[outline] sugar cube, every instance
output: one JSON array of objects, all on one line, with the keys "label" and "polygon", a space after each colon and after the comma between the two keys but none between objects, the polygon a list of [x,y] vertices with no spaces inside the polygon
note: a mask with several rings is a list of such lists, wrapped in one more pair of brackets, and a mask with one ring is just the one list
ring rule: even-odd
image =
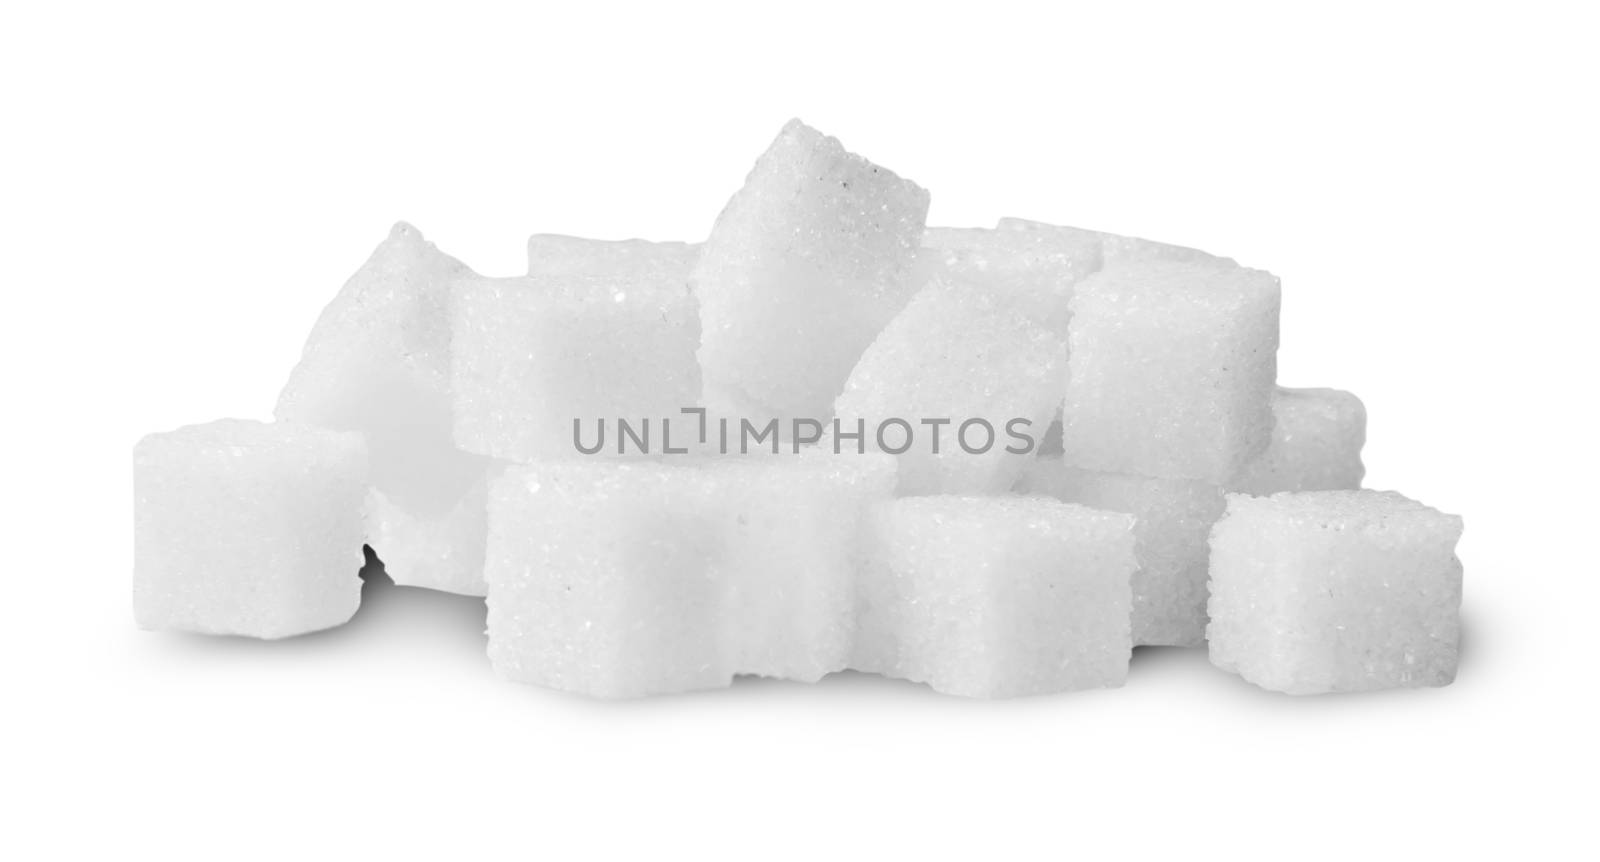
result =
[{"label": "sugar cube", "polygon": [[1001,493],[1009,488],[1058,411],[1065,379],[1068,301],[1076,283],[1099,266],[1099,243],[1066,241],[1046,234],[982,229],[929,228],[924,243],[930,266],[929,281],[863,354],[834,407],[840,447],[896,452],[900,459],[900,494]]},{"label": "sugar cube", "polygon": [[332,627],[349,620],[359,605],[363,558],[362,501],[366,492],[367,454],[362,435],[292,424],[227,419],[146,436],[134,448],[135,531],[133,600],[136,620],[142,628],[270,638],[281,638]]},{"label": "sugar cube", "polygon": [[[593,445],[612,455],[635,454],[648,447],[623,441],[617,422],[625,419],[634,430],[656,429],[648,448],[659,452],[662,420],[698,403],[701,377],[694,353],[699,342],[699,320],[682,269],[648,263],[635,268],[611,263],[609,272],[584,275],[537,275],[521,278],[466,278],[454,285],[452,325],[455,349],[452,381],[456,443],[471,452],[517,462],[543,458],[580,457]],[[602,442],[601,426],[612,430]]]},{"label": "sugar cube", "polygon": [[1463,529],[1460,517],[1440,512],[1392,492],[1339,490],[1277,494],[1267,497],[1229,494],[1226,513],[1211,532],[1209,649],[1212,663],[1264,688],[1294,694],[1445,685],[1453,681],[1457,665],[1462,566],[1454,551]]},{"label": "sugar cube", "polygon": [[648,462],[551,461],[540,465],[511,467],[491,484],[487,556],[489,657],[497,672],[506,678],[597,697],[629,697],[727,685],[732,676],[717,622],[722,610],[721,586],[711,579],[709,561],[721,544],[713,523],[703,515],[710,493],[689,469]]},{"label": "sugar cube", "polygon": [[998,220],[999,230],[1041,233],[1053,233],[1076,238],[1091,238],[1101,244],[1105,266],[1146,261],[1166,261],[1234,265],[1232,260],[1195,249],[1141,238],[1065,226],[1058,226],[1036,221],[1008,217]]},{"label": "sugar cube", "polygon": [[869,522],[869,561],[862,577],[855,668],[928,684],[937,691],[969,697],[997,698],[1122,685],[1131,655],[1129,579],[1135,567],[1133,518],[1040,497],[975,497],[931,496],[903,498],[877,505]]},{"label": "sugar cube", "polygon": [[1353,394],[1333,389],[1292,389],[1279,387],[1273,397],[1274,431],[1267,450],[1248,463],[1228,484],[1229,490],[1261,496],[1287,491],[1359,489],[1365,470],[1361,457],[1366,435],[1366,413],[1363,403]]},{"label": "sugar cube", "polygon": [[1066,372],[1065,330],[1047,327],[1017,298],[987,285],[940,276],[921,291],[863,355],[836,404],[833,442],[843,449],[888,451],[901,457],[900,494],[1000,493],[1011,485],[1058,404]]},{"label": "sugar cube", "polygon": [[[322,312],[305,344],[303,355],[280,394],[275,413],[280,420],[364,433],[368,443],[372,486],[383,502],[383,516],[371,522],[380,526],[397,518],[410,522],[413,533],[428,533],[403,550],[394,543],[401,535],[388,530],[367,537],[397,581],[449,590],[462,579],[433,580],[431,573],[450,570],[456,561],[481,556],[481,547],[457,545],[455,541],[482,541],[447,527],[450,518],[482,482],[488,466],[486,459],[461,451],[452,443],[449,382],[451,343],[447,309],[449,283],[471,271],[424,239],[418,230],[401,222]],[[417,556],[432,550],[441,555],[431,560]]]},{"label": "sugar cube", "polygon": [[929,200],[927,191],[848,151],[837,141],[795,120],[786,125],[721,213],[698,258],[692,280],[700,305],[702,337],[698,355],[704,372],[705,402],[754,417],[826,419],[852,368],[870,342],[910,298],[916,287],[914,272]]},{"label": "sugar cube", "polygon": [[851,641],[860,523],[870,502],[887,499],[893,484],[893,460],[885,457],[806,455],[775,458],[550,461],[509,469],[491,488],[488,564],[490,658],[506,678],[599,697],[628,697],[724,686],[737,674],[757,674],[813,681],[846,665]]},{"label": "sugar cube", "polygon": [[1168,479],[1082,470],[1066,466],[1060,457],[1040,457],[1027,465],[1016,486],[1019,493],[1048,495],[1064,501],[1134,516],[1135,553],[1139,564],[1131,577],[1133,645],[1194,646],[1203,643],[1206,623],[1207,579],[1210,529],[1224,511],[1224,495],[1221,487],[1198,480]]},{"label": "sugar cube", "polygon": [[1088,469],[1169,478],[1193,478],[1221,484],[1267,448],[1272,435],[1280,290],[1277,278],[1258,270],[1193,263],[1152,262],[1111,266],[1080,283],[1073,298],[1062,444],[1070,464]]}]

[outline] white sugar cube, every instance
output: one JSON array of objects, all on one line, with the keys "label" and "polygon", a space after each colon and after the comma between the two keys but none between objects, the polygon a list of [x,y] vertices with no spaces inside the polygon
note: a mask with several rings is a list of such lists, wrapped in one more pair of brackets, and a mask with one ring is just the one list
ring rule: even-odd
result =
[{"label": "white sugar cube", "polygon": [[243,420],[222,420],[146,436],[135,446],[134,612],[141,628],[272,638],[286,637],[336,626],[349,620],[359,606],[363,555],[362,502],[366,493],[367,455],[362,435],[285,423],[268,424]]},{"label": "white sugar cube", "polygon": [[624,240],[602,240],[551,234],[535,234],[528,239],[529,275],[559,276],[638,275],[642,273],[654,273],[667,280],[687,281],[700,245],[681,242],[656,242],[636,239]]},{"label": "white sugar cube", "polygon": [[1365,470],[1360,456],[1366,435],[1366,413],[1363,403],[1353,394],[1333,389],[1300,389],[1278,388],[1273,398],[1274,432],[1267,450],[1251,461],[1228,483],[1229,490],[1261,496],[1287,491],[1359,489]]},{"label": "white sugar cube", "polygon": [[[410,547],[398,548],[392,530],[369,535],[368,540],[397,582],[453,590],[459,582],[482,580],[479,574],[435,580],[434,573],[451,570],[458,560],[481,557],[481,538],[451,530],[446,523],[483,481],[488,461],[460,450],[452,443],[449,380],[451,344],[447,307],[449,286],[455,278],[471,273],[463,264],[440,252],[413,227],[399,223],[320,315],[278,400],[276,418],[333,429],[363,432],[368,442],[372,486],[384,501],[385,516],[373,522],[380,525],[402,518],[428,537],[403,537]],[[426,548],[437,552],[437,557],[423,555]]]},{"label": "white sugar cube", "polygon": [[1170,478],[1193,478],[1221,484],[1268,447],[1272,434],[1280,290],[1277,278],[1261,271],[1207,264],[1155,262],[1111,266],[1078,284],[1072,304],[1069,370],[1063,421],[1063,447],[1069,463],[1086,469]]},{"label": "white sugar cube", "polygon": [[941,692],[972,697],[997,698],[1122,685],[1131,655],[1129,580],[1135,567],[1133,518],[1039,497],[906,497],[877,506],[870,521],[869,562],[863,574],[855,668],[925,683]]},{"label": "white sugar cube", "polygon": [[723,586],[713,580],[709,563],[721,544],[715,523],[705,515],[711,492],[692,469],[645,462],[553,461],[533,466],[508,468],[490,487],[487,563],[489,657],[497,672],[505,678],[598,697],[630,697],[727,685],[733,676],[718,623],[723,609]]},{"label": "white sugar cube", "polygon": [[463,449],[510,461],[585,456],[582,447],[599,446],[601,425],[609,429],[602,451],[607,455],[634,454],[644,447],[622,439],[617,422],[624,419],[635,432],[651,426],[650,451],[661,451],[662,418],[680,416],[680,409],[698,404],[701,380],[695,356],[700,324],[683,269],[648,265],[637,268],[614,266],[610,272],[596,275],[539,275],[522,278],[466,278],[456,284],[453,294],[455,440]]},{"label": "white sugar cube", "polygon": [[1008,489],[1058,413],[1065,379],[1068,302],[1075,284],[1100,266],[1098,242],[1074,241],[1040,233],[930,227],[924,241],[931,279],[865,352],[833,408],[841,433],[862,433],[859,441],[838,436],[841,449],[889,451],[899,454],[901,494],[1000,493]]},{"label": "white sugar cube", "polygon": [[1268,498],[1229,494],[1226,514],[1215,526],[1211,537],[1209,650],[1212,663],[1264,688],[1295,694],[1446,685],[1454,679],[1457,664],[1462,567],[1454,551],[1462,532],[1462,521],[1392,492],[1341,490],[1276,494]]},{"label": "white sugar cube", "polygon": [[1106,266],[1147,261],[1166,261],[1233,265],[1232,260],[1195,249],[1141,238],[1065,226],[1058,226],[1036,221],[1008,217],[998,220],[998,230],[1039,233],[1053,233],[1067,237],[1093,239],[1101,244],[1104,261]]},{"label": "white sugar cube", "polygon": [[751,416],[827,418],[834,400],[863,351],[917,289],[913,273],[929,201],[926,190],[845,150],[838,141],[794,120],[785,126],[722,212],[700,254],[692,280],[700,305],[702,335],[699,356],[704,375],[705,402]]},{"label": "white sugar cube", "polygon": [[757,674],[813,681],[845,666],[850,650],[860,525],[871,502],[887,499],[894,482],[892,458],[809,456],[665,461],[554,461],[510,469],[491,487],[488,573],[490,658],[504,677],[599,697],[628,697],[724,686],[737,674]]},{"label": "white sugar cube", "polygon": [[1036,459],[1027,466],[1017,484],[1018,493],[1048,495],[1064,501],[1134,516],[1135,549],[1138,565],[1131,579],[1133,645],[1196,646],[1204,642],[1206,620],[1208,540],[1211,527],[1224,511],[1224,495],[1221,487],[1197,480],[1165,479],[1082,470],[1066,466],[1059,457]]},{"label": "white sugar cube", "polygon": [[1010,487],[1058,406],[1066,372],[1066,328],[1042,324],[1034,303],[993,285],[939,276],[923,289],[867,350],[835,405],[835,443],[843,451],[875,450],[897,454],[900,459],[900,494],[999,493]]}]

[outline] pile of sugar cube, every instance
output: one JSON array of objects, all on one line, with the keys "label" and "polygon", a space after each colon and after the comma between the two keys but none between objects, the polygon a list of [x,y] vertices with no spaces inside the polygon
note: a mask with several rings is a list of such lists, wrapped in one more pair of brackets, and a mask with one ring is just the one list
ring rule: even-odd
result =
[{"label": "pile of sugar cube", "polygon": [[1009,218],[992,228],[926,227],[929,192],[794,120],[760,157],[701,244],[532,236],[526,277],[483,278],[400,223],[320,315],[268,422],[227,419],[148,436],[135,445],[134,615],[144,628],[278,639],[342,624],[358,610],[365,545],[397,583],[487,597],[489,659],[502,677],[597,697],[630,697],[727,686],[739,674],[811,681],[848,668],[922,683],[952,695],[997,698],[1122,685],[1135,645],[1206,646],[1213,664],[1266,689],[1298,694],[1449,684],[1456,672],[1462,569],[1455,553],[1463,522],[1392,492],[1361,490],[1365,408],[1346,391],[1277,387],[1280,280],[1222,257],[1159,242]]}]

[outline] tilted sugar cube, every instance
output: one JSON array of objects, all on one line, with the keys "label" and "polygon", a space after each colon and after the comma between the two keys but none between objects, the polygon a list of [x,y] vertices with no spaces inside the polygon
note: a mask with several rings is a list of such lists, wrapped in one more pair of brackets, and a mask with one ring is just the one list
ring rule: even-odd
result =
[{"label": "tilted sugar cube", "polygon": [[862,435],[858,440],[838,439],[839,447],[899,452],[901,494],[1000,493],[1009,488],[1059,410],[1065,377],[1068,303],[1075,284],[1100,266],[1098,242],[1074,241],[1044,234],[983,229],[929,228],[924,241],[930,280],[863,354],[833,409],[840,432]]},{"label": "tilted sugar cube", "polygon": [[1274,432],[1267,450],[1247,464],[1228,484],[1229,490],[1261,496],[1287,491],[1358,489],[1365,472],[1361,452],[1366,436],[1366,411],[1361,401],[1353,394],[1333,389],[1292,389],[1279,387],[1273,397]]},{"label": "tilted sugar cube", "polygon": [[755,417],[812,417],[824,419],[863,351],[917,289],[913,273],[929,201],[926,190],[847,151],[837,141],[795,120],[786,125],[721,213],[700,254],[693,277],[703,325],[699,357],[704,374],[705,404]]},{"label": "tilted sugar cube", "polygon": [[534,234],[528,240],[529,275],[552,277],[655,274],[664,280],[680,280],[686,283],[700,248],[699,244],[672,241],[660,242],[635,239],[623,240],[602,240],[552,234]]},{"label": "tilted sugar cube", "polygon": [[1457,666],[1462,567],[1454,551],[1462,532],[1462,521],[1392,492],[1340,490],[1253,496],[1229,494],[1226,515],[1212,528],[1208,638],[1211,662],[1263,688],[1295,694],[1443,685],[1453,682]]},{"label": "tilted sugar cube", "polygon": [[[1003,285],[939,274],[895,318],[862,357],[835,406],[834,443],[842,451],[867,449],[895,453],[900,459],[900,494],[999,493],[1010,487],[1058,407],[1066,373],[1066,332],[1064,314],[1055,327],[1044,321],[1036,298]],[[1064,282],[1056,293],[1063,300],[1070,283]]]},{"label": "tilted sugar cube", "polygon": [[1222,484],[1267,448],[1272,436],[1280,290],[1277,278],[1262,271],[1205,264],[1154,262],[1109,267],[1080,283],[1074,295],[1062,442],[1068,463],[1088,469],[1169,478],[1191,478]]},{"label": "tilted sugar cube", "polygon": [[280,638],[332,627],[348,621],[359,606],[363,557],[362,501],[366,493],[367,455],[362,435],[285,423],[270,424],[228,419],[145,436],[134,448],[134,613],[141,628],[269,638]]},{"label": "tilted sugar cube", "polygon": [[[482,482],[489,465],[486,459],[461,451],[452,443],[449,380],[451,345],[447,307],[450,282],[471,272],[460,262],[440,252],[413,227],[399,223],[320,315],[305,345],[303,355],[280,394],[275,414],[281,420],[364,433],[368,441],[372,485],[385,503],[378,525],[400,518],[407,522],[410,546],[402,551],[393,542],[394,532],[375,533],[368,539],[395,582],[449,590],[481,582],[481,570],[472,567],[483,551],[475,539],[455,528],[456,514]],[[438,550],[438,556],[418,554],[424,547]]]},{"label": "tilted sugar cube", "polygon": [[1053,233],[1072,238],[1087,238],[1100,242],[1105,266],[1150,261],[1205,263],[1234,266],[1232,259],[1218,256],[1196,249],[1146,239],[1016,218],[1006,217],[999,220],[998,229],[1006,231]]},{"label": "tilted sugar cube", "polygon": [[970,697],[999,698],[1122,685],[1131,655],[1129,579],[1135,567],[1133,518],[1039,497],[966,497],[932,496],[903,498],[877,506],[870,521],[869,561],[862,577],[855,668],[928,684],[937,691]]},{"label": "tilted sugar cube", "polygon": [[654,426],[651,451],[660,451],[661,420],[699,403],[700,375],[694,352],[699,341],[699,319],[687,285],[687,266],[661,267],[652,262],[636,267],[610,264],[598,274],[529,276],[524,278],[465,278],[454,286],[452,328],[456,354],[452,378],[455,440],[463,449],[510,461],[584,456],[578,445],[597,446],[600,425],[611,429],[603,452],[630,455],[643,448],[621,440],[615,423],[624,419],[635,429]]},{"label": "tilted sugar cube", "polygon": [[860,524],[871,501],[887,499],[894,483],[892,458],[806,455],[777,458],[552,461],[510,469],[491,488],[488,572],[490,657],[498,672],[511,679],[599,697],[629,697],[726,686],[736,674],[757,674],[813,681],[846,665],[851,642]]},{"label": "tilted sugar cube", "polygon": [[1210,529],[1224,510],[1224,491],[1218,486],[1198,480],[1166,479],[1082,470],[1066,466],[1059,457],[1036,459],[1027,466],[1017,484],[1018,493],[1048,495],[1064,501],[1134,516],[1135,549],[1138,565],[1132,577],[1132,634],[1134,646],[1197,646],[1205,640],[1207,582]]}]

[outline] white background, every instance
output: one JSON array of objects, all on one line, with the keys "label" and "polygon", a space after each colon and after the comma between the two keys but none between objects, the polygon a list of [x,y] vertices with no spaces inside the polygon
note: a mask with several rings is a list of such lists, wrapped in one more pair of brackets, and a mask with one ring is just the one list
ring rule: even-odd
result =
[{"label": "white background", "polygon": [[[0,19],[0,201],[5,253],[5,585],[0,593],[6,701],[0,709],[0,856],[125,858],[688,857],[1103,858],[1130,854],[1574,856],[1594,852],[1596,694],[1595,409],[1597,28],[1586,7],[1267,3],[1257,7],[1012,6],[987,0],[954,11],[822,3],[609,9],[300,4],[7,4]],[[934,224],[983,225],[1012,214],[1196,245],[1278,273],[1285,287],[1281,381],[1353,389],[1370,408],[1369,481],[1465,516],[1466,632],[1459,680],[1448,689],[1306,699],[1267,694],[1210,667],[1202,651],[1140,650],[1125,689],[997,703],[952,700],[908,684],[844,675],[814,687],[752,680],[721,692],[624,704],[594,703],[496,680],[483,657],[481,602],[400,588],[375,592],[349,627],[274,645],[137,632],[130,619],[130,447],[142,433],[222,416],[265,417],[316,313],[399,218],[486,274],[520,273],[528,232],[699,240],[763,146],[795,114],[932,190]]]}]

